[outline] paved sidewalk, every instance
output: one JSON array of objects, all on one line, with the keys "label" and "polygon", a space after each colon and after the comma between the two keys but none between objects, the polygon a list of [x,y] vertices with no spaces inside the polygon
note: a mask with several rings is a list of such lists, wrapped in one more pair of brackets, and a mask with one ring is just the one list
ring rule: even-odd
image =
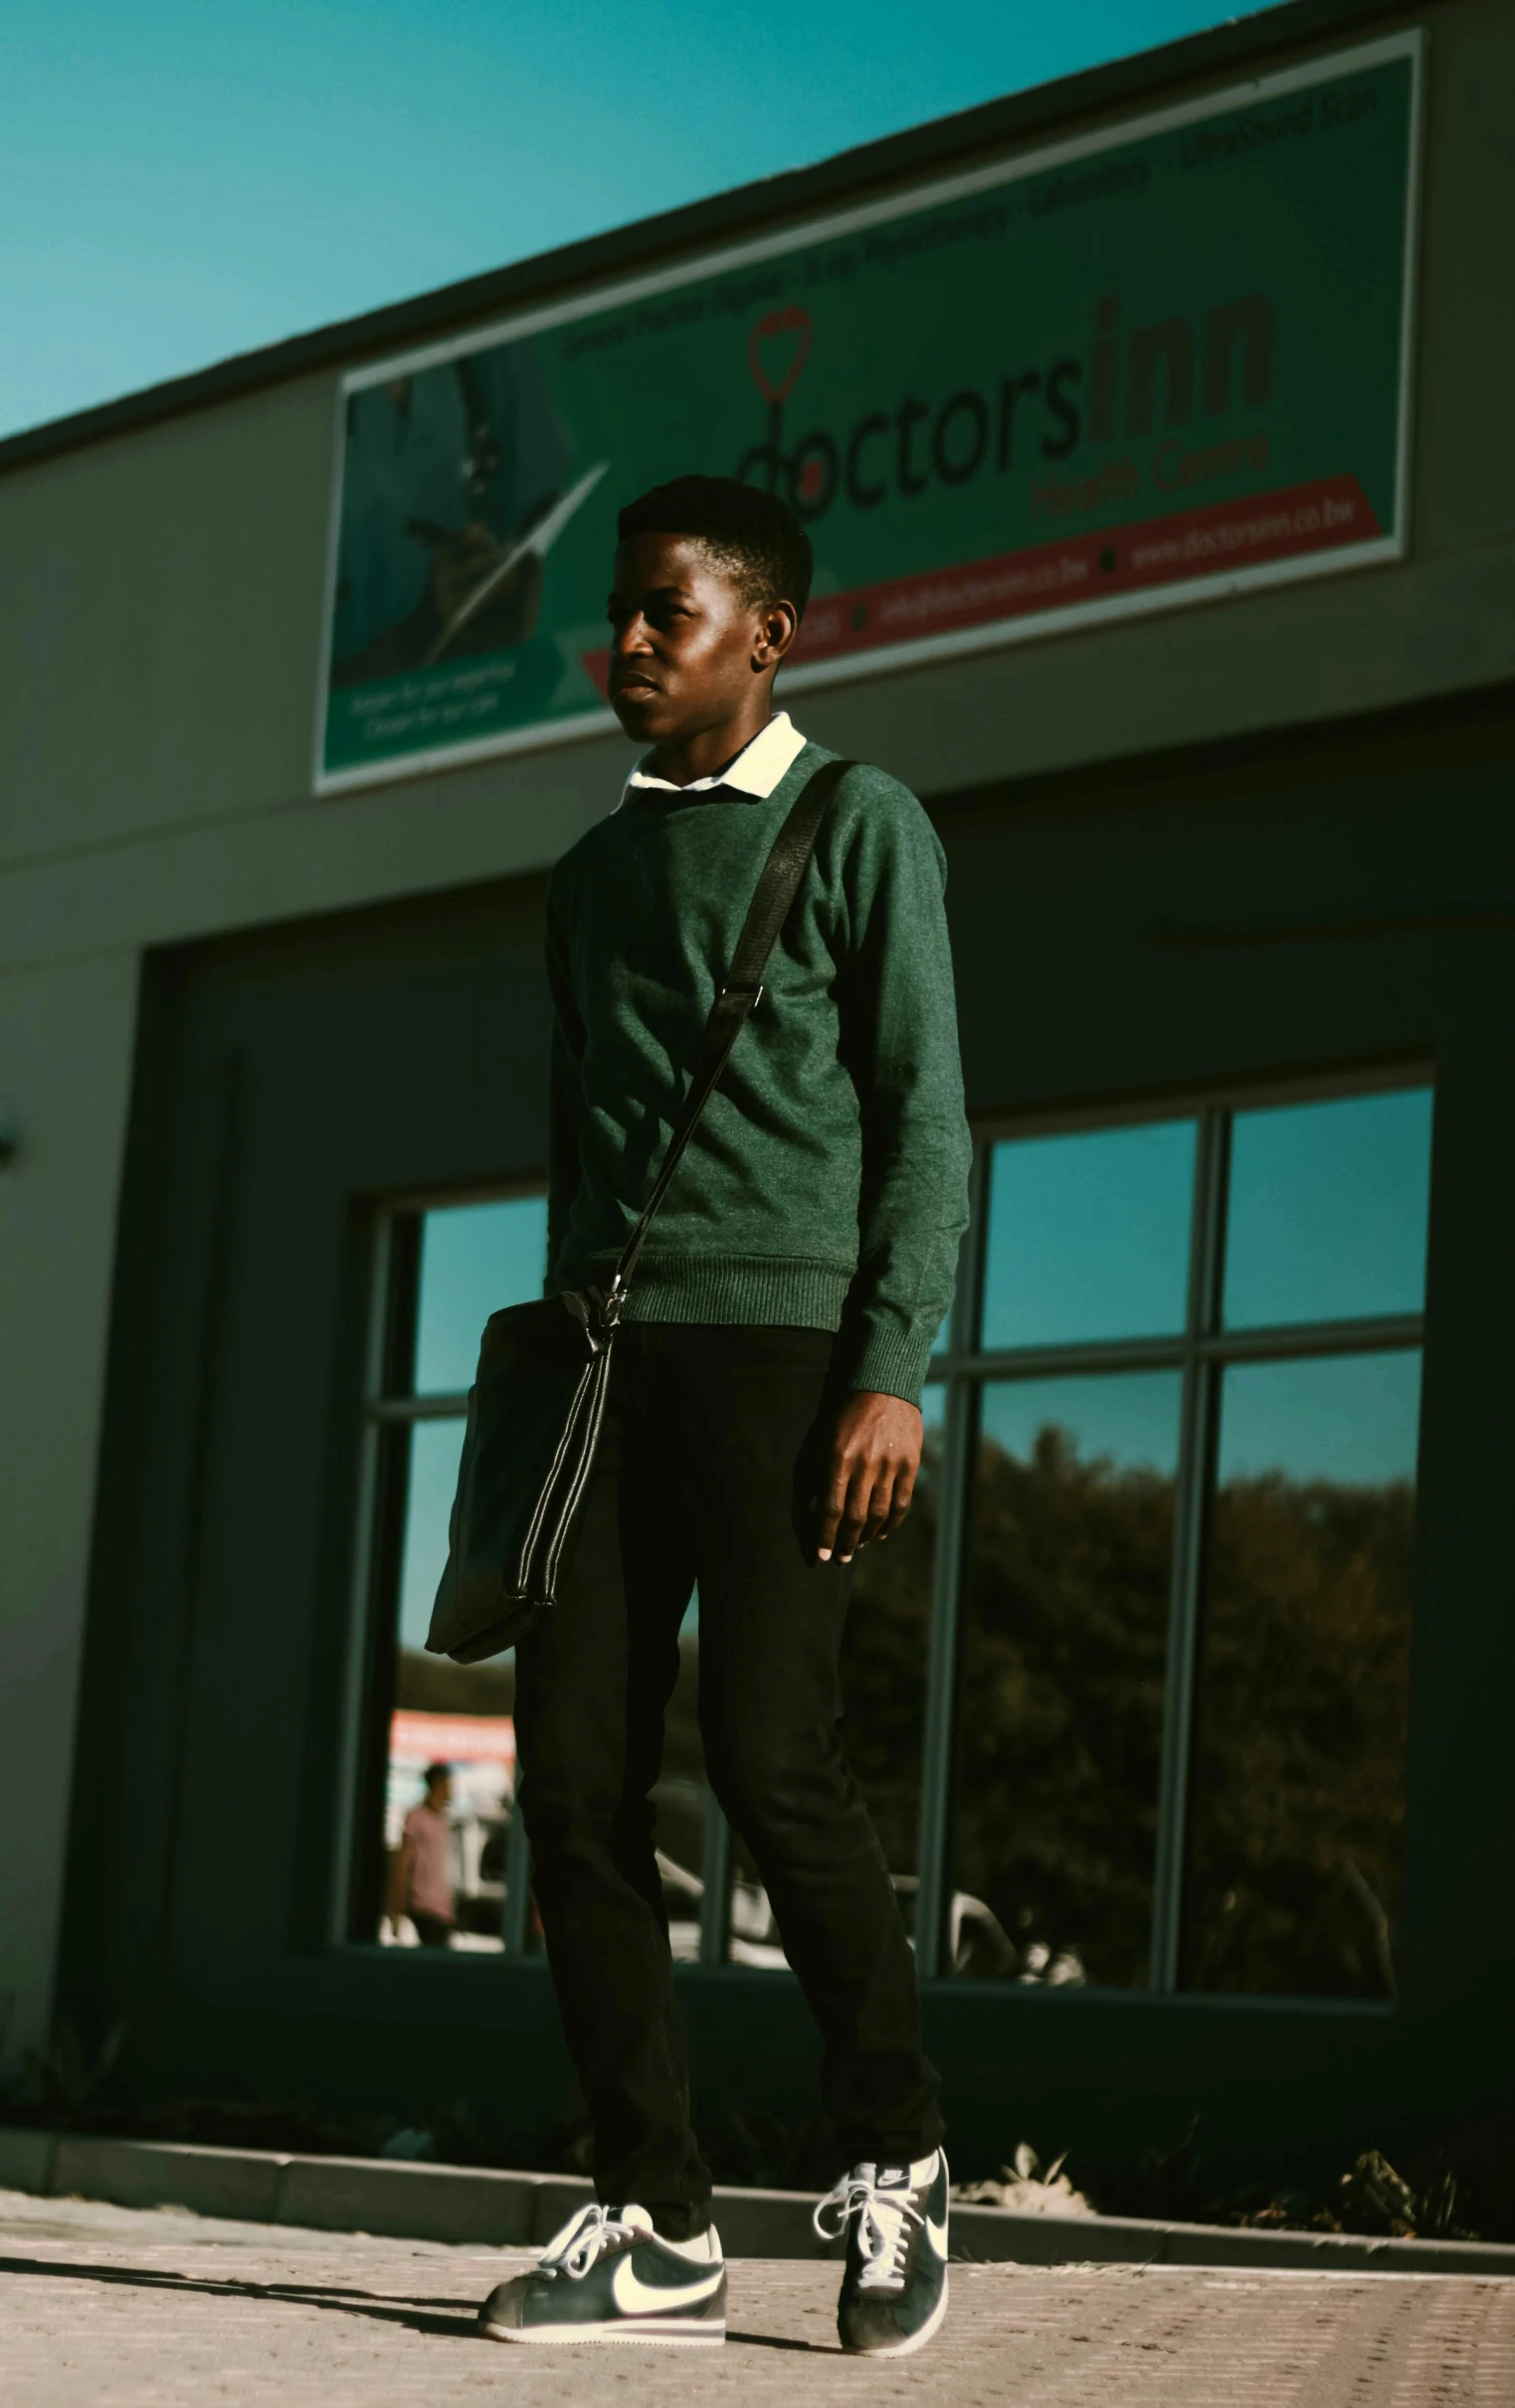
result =
[{"label": "paved sidewalk", "polygon": [[517,2401],[664,2408],[664,2403],[765,2403],[950,2401],[958,2408],[1013,2402],[1019,2408],[1505,2408],[1515,2399],[1515,2284],[1474,2278],[1219,2273],[1198,2269],[955,2267],[952,2316],[940,2341],[920,2357],[889,2366],[842,2358],[834,2339],[835,2269],[825,2265],[747,2261],[732,2264],[732,2333],[726,2349],[706,2356],[651,2348],[528,2353],[479,2341],[473,2328],[473,2304],[522,2254],[317,2233],[0,2193],[0,2389],[6,2408],[132,2408],[227,2400],[247,2408],[445,2408],[492,2393]]}]

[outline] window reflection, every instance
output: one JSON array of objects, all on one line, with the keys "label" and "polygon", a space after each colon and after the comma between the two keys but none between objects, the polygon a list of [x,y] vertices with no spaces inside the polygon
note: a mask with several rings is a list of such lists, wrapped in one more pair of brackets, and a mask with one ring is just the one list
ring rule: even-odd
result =
[{"label": "window reflection", "polygon": [[1232,1122],[1225,1298],[1225,1325],[1235,1328],[1419,1311],[1422,1304],[1427,1231],[1432,1093],[1420,1090],[1237,1113]]},{"label": "window reflection", "polygon": [[423,1650],[430,1625],[433,1604],[447,1555],[450,1514],[455,1493],[465,1425],[461,1416],[413,1424],[408,1433],[409,1459],[405,1531],[401,1558],[399,1644],[402,1655]]},{"label": "window reflection", "polygon": [[435,1590],[446,1557],[449,1520],[464,1427],[460,1417],[416,1423],[395,1437],[409,1455],[397,1638],[384,1811],[386,1865],[381,1940],[412,1945],[430,1925],[411,1910],[418,1905],[435,1917],[439,1909],[423,1871],[415,1897],[415,1868],[397,1863],[409,1815],[424,1803],[427,1768],[445,1764],[451,1769],[448,1852],[452,1900],[448,1946],[500,1950],[508,1823],[514,1782],[513,1662],[507,1659],[465,1668],[424,1652]]},{"label": "window reflection", "polygon": [[[390,1944],[411,1945],[440,1922],[453,1949],[501,1950],[514,1780],[513,1658],[464,1668],[424,1652],[434,1598],[447,1554],[449,1526],[464,1429],[462,1416],[415,1419],[385,1433],[391,1475],[403,1497],[397,1567],[398,1602],[383,1805],[385,1876],[381,1889],[379,1936]],[[414,1395],[457,1393],[472,1384],[482,1324],[491,1311],[540,1295],[545,1251],[545,1203],[539,1196],[435,1210],[421,1217],[413,1381],[401,1384]],[[415,1846],[401,1862],[407,1819],[422,1805],[428,1767],[450,1767],[445,1876],[435,1862],[418,1877]],[[435,1912],[438,1879],[453,1898],[451,1919]],[[424,1822],[412,1838],[435,1839]]]},{"label": "window reflection", "polygon": [[1195,1754],[1186,1979],[1191,1988],[1360,1997],[1391,1995],[1401,1901],[1420,1352],[1409,1351],[1231,1368],[1225,1373],[1218,1485],[1210,1550]]},{"label": "window reflection", "polygon": [[991,1350],[1177,1332],[1184,1324],[1196,1139],[1193,1120],[1003,1142],[992,1150],[981,1344]]},{"label": "window reflection", "polygon": [[473,1383],[483,1324],[494,1311],[541,1296],[546,1261],[546,1200],[540,1195],[431,1210],[423,1216],[414,1384],[417,1395],[464,1393]]},{"label": "window reflection", "polygon": [[1147,1981],[1181,1389],[1178,1372],[991,1384],[984,1389],[961,1653],[949,1962],[960,1972],[1037,1982],[1136,1986]]},{"label": "window reflection", "polygon": [[[913,1925],[938,1500],[968,1484],[947,1890],[947,1963],[962,1974],[1056,1984],[1144,1985],[1149,1977],[1169,1618],[1198,1645],[1189,1792],[1179,1799],[1159,1932],[1170,1934],[1183,1886],[1182,1981],[1198,1989],[1381,1997],[1393,1989],[1402,1875],[1408,1660],[1420,1356],[1395,1329],[1319,1332],[1323,1356],[1277,1360],[1293,1326],[1422,1309],[1432,1098],[1421,1089],[1330,1101],[994,1143],[987,1166],[981,1327],[960,1326],[956,1370],[938,1339],[917,1505],[900,1534],[859,1557],[843,1651],[844,1745],[870,1810],[907,1921]],[[497,1948],[524,1917],[512,1912],[513,1664],[458,1668],[423,1651],[447,1537],[467,1390],[487,1313],[541,1293],[544,1199],[530,1196],[395,1218],[385,1397],[373,1407],[378,1468],[377,1548],[396,1641],[375,1675],[378,1751],[367,1759],[360,1928],[376,1928],[380,1819],[391,1865],[429,1763],[452,1768],[448,1842],[455,1947]],[[786,1962],[765,1891],[709,1796],[698,1730],[699,1604],[693,1600],[681,1634],[653,1823],[673,1954],[776,1967]],[[1206,1549],[1173,1592],[1173,1527],[1184,1382],[1196,1407],[1184,1480],[1204,1515]],[[1222,1298],[1190,1288],[1194,1229],[1224,1230]],[[964,1354],[1042,1349],[1036,1379],[987,1378]],[[952,1427],[978,1433],[968,1465],[942,1462],[948,1393],[962,1399]],[[1388,1336],[1397,1351],[1349,1351]]]}]

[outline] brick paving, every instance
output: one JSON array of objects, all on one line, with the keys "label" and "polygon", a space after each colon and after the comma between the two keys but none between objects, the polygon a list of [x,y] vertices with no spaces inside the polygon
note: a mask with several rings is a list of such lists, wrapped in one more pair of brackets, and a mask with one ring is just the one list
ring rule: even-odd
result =
[{"label": "brick paving", "polygon": [[479,2341],[472,2326],[474,2303],[522,2254],[283,2229],[0,2192],[0,2396],[6,2408],[161,2408],[226,2400],[257,2408],[380,2408],[411,2401],[433,2408],[503,2394],[512,2402],[599,2402],[606,2408],[736,2402],[810,2408],[811,2401],[1016,2403],[1016,2408],[1489,2408],[1515,2403],[1515,2283],[1486,2279],[1295,2274],[1228,2275],[1201,2269],[963,2267],[953,2269],[953,2309],[942,2337],[922,2356],[891,2365],[845,2359],[834,2345],[835,2268],[814,2263],[733,2262],[730,2341],[724,2351],[602,2350],[529,2353]]}]

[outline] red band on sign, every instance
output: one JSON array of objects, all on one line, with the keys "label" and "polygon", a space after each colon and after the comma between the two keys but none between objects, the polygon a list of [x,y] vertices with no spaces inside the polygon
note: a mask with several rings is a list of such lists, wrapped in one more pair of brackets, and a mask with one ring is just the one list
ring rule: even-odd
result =
[{"label": "red band on sign", "polygon": [[[1377,539],[1383,529],[1356,477],[1340,477],[1126,525],[1078,534],[968,563],[814,598],[790,658],[796,662],[821,660],[1110,598]],[[609,649],[582,653],[582,663],[602,696],[607,695]]]},{"label": "red band on sign", "polygon": [[811,603],[791,657],[795,662],[818,660],[1115,597],[1171,583],[1216,576],[1276,560],[1363,543],[1381,535],[1381,526],[1356,477],[1340,477],[1123,526],[1076,534],[981,560],[819,597]]}]

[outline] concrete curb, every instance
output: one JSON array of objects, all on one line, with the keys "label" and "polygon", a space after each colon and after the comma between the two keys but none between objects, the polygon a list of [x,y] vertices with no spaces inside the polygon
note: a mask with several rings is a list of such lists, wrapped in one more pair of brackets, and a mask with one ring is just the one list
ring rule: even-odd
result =
[{"label": "concrete curb", "polygon": [[[589,2182],[571,2177],[377,2159],[304,2156],[0,2127],[0,2187],[41,2196],[81,2197],[134,2208],[179,2207],[207,2217],[492,2247],[529,2247],[543,2243],[592,2192]],[[1035,2265],[1121,2263],[1291,2271],[1515,2277],[1515,2245],[1257,2230],[1123,2218],[1028,2215],[988,2206],[955,2206],[952,2215],[953,2257],[960,2260]],[[840,2254],[813,2234],[810,2194],[723,2187],[715,2193],[715,2214],[724,2247],[733,2258],[810,2259]]]}]

